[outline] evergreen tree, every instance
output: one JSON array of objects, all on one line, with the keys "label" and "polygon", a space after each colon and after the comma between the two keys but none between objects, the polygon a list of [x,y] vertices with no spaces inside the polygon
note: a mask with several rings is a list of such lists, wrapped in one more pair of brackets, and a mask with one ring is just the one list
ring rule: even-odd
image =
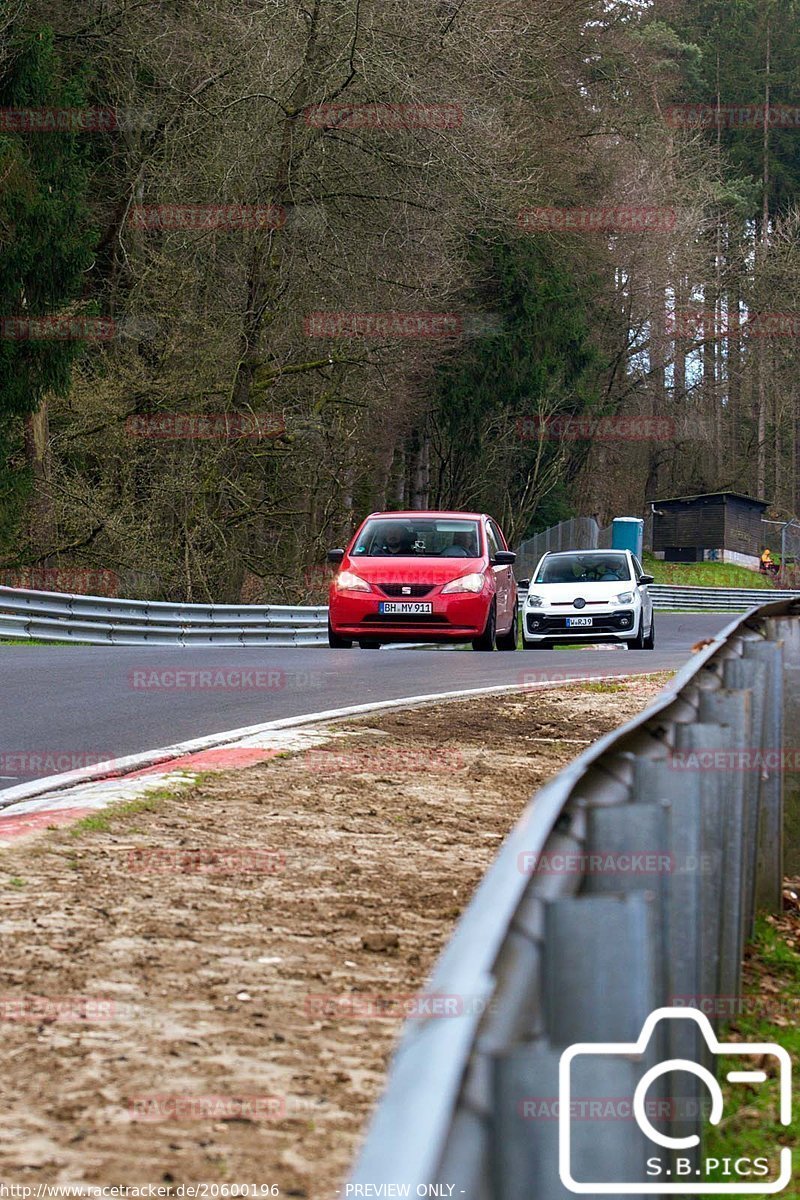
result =
[{"label": "evergreen tree", "polygon": [[[770,108],[800,110],[800,5],[797,0],[691,0],[674,24],[680,37],[697,45],[700,51],[699,67],[694,60],[684,76],[679,96],[681,102],[735,109],[757,108],[769,100]],[[763,127],[757,119],[749,120],[723,114],[718,140],[732,176],[766,182],[767,211],[773,216],[784,214],[795,204],[800,194],[800,127],[773,120],[765,144]],[[717,140],[717,125],[709,126],[708,136]],[[762,205],[760,200],[750,215],[759,217]]]},{"label": "evergreen tree", "polygon": [[551,437],[546,424],[556,416],[583,414],[597,406],[601,355],[590,339],[588,306],[593,297],[591,279],[579,285],[567,257],[544,238],[523,238],[495,243],[488,252],[478,299],[483,310],[494,315],[498,332],[472,340],[439,369],[435,391],[434,421],[439,459],[438,480],[434,471],[434,490],[440,503],[474,506],[478,503],[494,511],[503,503],[506,523],[518,525],[518,533],[568,515],[567,488],[586,450],[585,443]]},{"label": "evergreen tree", "polygon": [[29,488],[30,472],[22,453],[24,421],[37,411],[48,393],[64,394],[68,390],[72,365],[83,345],[68,338],[29,339],[14,318],[34,318],[62,312],[81,295],[84,274],[90,265],[93,240],[87,204],[89,181],[85,133],[55,129],[39,132],[26,129],[26,112],[61,109],[82,110],[85,104],[82,80],[63,78],[51,31],[44,29],[21,37],[7,49],[0,78],[0,108],[5,114],[0,130],[0,317],[3,321],[0,349],[0,539],[7,542],[18,519],[20,501]]}]

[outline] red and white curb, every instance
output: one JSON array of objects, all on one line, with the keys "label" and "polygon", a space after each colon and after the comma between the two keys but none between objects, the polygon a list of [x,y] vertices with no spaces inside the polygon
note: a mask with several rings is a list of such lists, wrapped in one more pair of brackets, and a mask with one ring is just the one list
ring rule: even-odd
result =
[{"label": "red and white curb", "polygon": [[389,709],[404,708],[476,696],[531,691],[568,685],[636,678],[640,673],[601,675],[569,680],[550,680],[422,695],[322,711],[223,732],[56,775],[0,790],[0,849],[50,828],[71,824],[94,811],[115,803],[139,798],[151,791],[189,787],[201,773],[243,768],[287,752],[297,752],[320,745],[341,731],[330,728],[328,723],[350,717],[364,716]]},{"label": "red and white curb", "polygon": [[177,790],[190,786],[204,772],[242,768],[271,758],[280,753],[301,751],[324,742],[330,734],[320,729],[315,735],[289,731],[212,748],[183,753],[154,765],[128,771],[121,765],[128,760],[98,765],[93,771],[104,769],[112,773],[109,777],[63,786],[64,776],[36,782],[38,786],[60,779],[61,785],[34,798],[6,802],[8,790],[0,795],[0,849],[20,839],[54,827],[71,824],[95,811],[114,803],[140,798],[151,792],[164,789]]}]

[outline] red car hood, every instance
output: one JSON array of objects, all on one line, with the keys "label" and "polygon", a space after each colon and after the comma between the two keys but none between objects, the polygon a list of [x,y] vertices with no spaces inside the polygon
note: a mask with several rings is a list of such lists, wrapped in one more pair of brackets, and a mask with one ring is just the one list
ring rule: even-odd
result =
[{"label": "red car hood", "polygon": [[485,558],[439,557],[435,558],[407,557],[403,556],[363,557],[356,556],[345,560],[341,568],[349,570],[371,583],[440,585],[466,574],[485,571],[487,566]]}]

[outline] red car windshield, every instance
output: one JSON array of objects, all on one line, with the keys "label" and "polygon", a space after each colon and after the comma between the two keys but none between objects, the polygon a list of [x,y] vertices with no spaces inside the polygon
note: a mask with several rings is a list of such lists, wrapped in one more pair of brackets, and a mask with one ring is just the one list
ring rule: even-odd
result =
[{"label": "red car windshield", "polygon": [[351,552],[351,557],[369,557],[392,556],[477,558],[481,556],[479,523],[473,520],[450,518],[378,518],[368,520],[363,527]]}]

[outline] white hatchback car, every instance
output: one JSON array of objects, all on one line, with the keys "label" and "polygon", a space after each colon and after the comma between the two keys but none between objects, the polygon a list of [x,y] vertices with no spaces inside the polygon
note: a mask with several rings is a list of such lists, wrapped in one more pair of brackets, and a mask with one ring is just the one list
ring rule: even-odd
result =
[{"label": "white hatchback car", "polygon": [[570,643],[625,642],[630,649],[654,649],[655,631],[652,601],[647,586],[654,578],[645,574],[639,560],[628,550],[547,552],[541,559],[531,580],[523,611],[523,641],[525,649],[550,648],[557,642]]}]

